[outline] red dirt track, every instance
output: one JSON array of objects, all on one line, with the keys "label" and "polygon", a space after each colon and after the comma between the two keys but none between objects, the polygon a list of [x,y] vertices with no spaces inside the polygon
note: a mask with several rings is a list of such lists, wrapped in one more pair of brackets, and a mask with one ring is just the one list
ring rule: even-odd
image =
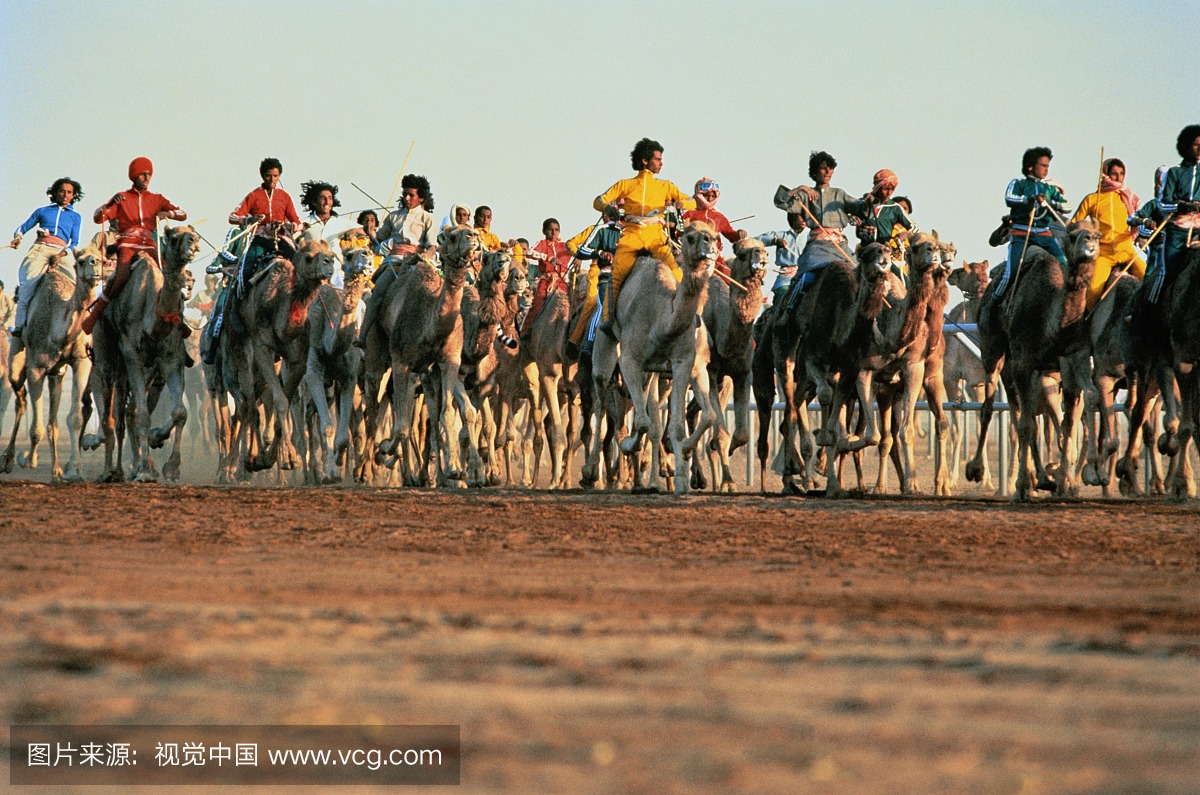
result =
[{"label": "red dirt track", "polygon": [[462,792],[1196,793],[1200,783],[1200,524],[1197,507],[1156,501],[1049,501],[1023,507],[993,500],[829,500],[750,496],[677,498],[585,493],[66,485],[0,481],[0,701],[4,723],[272,724],[459,724],[463,743]]}]

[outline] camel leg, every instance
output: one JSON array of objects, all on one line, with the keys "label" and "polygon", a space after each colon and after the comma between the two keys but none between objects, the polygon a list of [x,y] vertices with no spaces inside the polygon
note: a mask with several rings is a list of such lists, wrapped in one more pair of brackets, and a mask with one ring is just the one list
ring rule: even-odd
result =
[{"label": "camel leg", "polygon": [[178,482],[181,474],[181,443],[188,416],[187,407],[184,398],[184,387],[182,367],[172,368],[166,379],[166,389],[171,401],[170,423],[165,428],[166,432],[172,436],[172,447],[162,471],[165,481],[173,483]]},{"label": "camel leg", "polygon": [[934,495],[947,497],[952,495],[951,478],[952,471],[948,445],[951,423],[944,408],[947,398],[945,391],[944,380],[939,373],[932,376],[927,372],[925,380],[925,392],[927,402],[934,417],[936,434],[934,488]]},{"label": "camel leg", "polygon": [[[986,378],[982,386],[983,393],[978,421],[978,436],[975,454],[965,467],[964,473],[967,481],[982,482],[987,466],[987,436],[994,410],[995,397],[1000,381],[1000,375],[1004,357],[994,358],[989,357],[983,362]],[[1006,440],[1000,439],[999,443],[1003,444]]]},{"label": "camel leg", "polygon": [[532,363],[525,368],[522,376],[531,395],[526,408],[525,423],[521,441],[523,462],[521,487],[527,489],[532,489],[536,485],[540,461],[540,450],[537,446],[539,430],[542,423],[541,394],[541,384],[535,373],[536,364]]},{"label": "camel leg", "polygon": [[132,434],[134,462],[133,481],[138,482],[157,482],[158,472],[151,456],[149,440],[150,412],[148,402],[148,378],[144,370],[134,362],[135,358],[134,352],[125,351],[126,368],[128,373],[130,396],[132,400],[127,421]]},{"label": "camel leg", "polygon": [[1017,477],[1012,501],[1031,502],[1035,482],[1034,457],[1035,449],[1038,443],[1038,420],[1035,408],[1041,399],[1043,390],[1041,374],[1035,370],[1026,374],[1023,382],[1017,380],[1016,385],[1020,391],[1021,409],[1017,425],[1018,440],[1017,463]]},{"label": "camel leg", "polygon": [[[736,386],[735,382],[719,376],[711,381],[709,396],[710,406],[715,407],[712,435],[712,440],[709,445],[709,462],[714,493],[732,493],[736,491],[729,462],[732,438],[726,426],[725,413],[721,407],[726,406]],[[742,420],[735,417],[735,433]],[[742,378],[742,383],[748,386],[748,382]],[[735,403],[735,414],[739,410]]]},{"label": "camel leg", "polygon": [[[809,456],[803,456],[797,445],[797,434],[808,434],[806,397],[797,381],[797,368],[794,356],[788,355],[777,368],[776,376],[785,406],[780,422],[780,443],[783,453],[782,494],[804,494],[811,478],[808,469]],[[796,482],[796,475],[802,476],[800,484]]]},{"label": "camel leg", "polygon": [[60,369],[46,375],[45,382],[47,389],[46,399],[47,405],[45,439],[47,441],[51,456],[51,477],[54,482],[64,482],[64,471],[61,464],[58,452],[58,445],[60,436],[59,419],[63,386],[63,375]]},{"label": "camel leg", "polygon": [[541,390],[541,397],[548,421],[548,437],[551,466],[551,489],[562,489],[567,487],[567,477],[565,460],[567,452],[567,439],[564,429],[562,410],[559,399],[559,385],[561,377],[561,365],[556,363],[546,370],[538,367]]},{"label": "camel leg", "polygon": [[[328,403],[325,386],[326,378],[325,368],[315,347],[310,347],[304,378],[307,387],[308,399],[315,408],[317,428],[312,435],[312,442],[319,445],[321,465],[317,483],[334,483],[340,480],[334,449],[336,445],[335,436],[337,432]],[[339,411],[339,425],[342,418]]]},{"label": "camel leg", "polygon": [[879,423],[881,436],[878,448],[878,470],[877,479],[874,489],[875,494],[886,494],[888,490],[888,468],[891,464],[891,460],[895,442],[895,437],[893,430],[895,419],[894,405],[889,401],[878,400]]},{"label": "camel leg", "polygon": [[1194,493],[1190,462],[1188,457],[1196,426],[1196,413],[1198,408],[1198,381],[1192,366],[1176,364],[1176,380],[1180,395],[1180,410],[1177,417],[1178,429],[1177,433],[1178,449],[1173,457],[1174,470],[1170,478],[1170,495],[1173,500],[1184,501]]},{"label": "camel leg", "polygon": [[903,391],[898,406],[899,410],[896,419],[896,425],[900,451],[904,472],[901,490],[903,494],[913,494],[920,493],[921,489],[916,466],[914,443],[916,404],[924,383],[925,364],[923,359],[906,369],[903,375]]},{"label": "camel leg", "polygon": [[444,365],[443,392],[448,403],[451,397],[466,432],[467,450],[467,468],[466,477],[468,486],[477,488],[485,486],[487,480],[479,450],[481,418],[470,398],[459,374],[459,363],[450,362]]},{"label": "camel leg", "polygon": [[34,469],[38,468],[38,448],[41,442],[45,437],[45,428],[44,407],[42,399],[45,379],[45,374],[41,372],[30,372],[27,378],[26,385],[30,413],[29,432],[29,451],[18,458],[18,462],[22,467]]}]

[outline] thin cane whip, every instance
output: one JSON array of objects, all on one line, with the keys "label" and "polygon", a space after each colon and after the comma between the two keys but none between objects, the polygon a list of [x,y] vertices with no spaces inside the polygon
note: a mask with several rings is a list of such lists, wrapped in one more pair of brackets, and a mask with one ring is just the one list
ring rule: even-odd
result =
[{"label": "thin cane whip", "polygon": [[1029,237],[1031,236],[1034,215],[1036,214],[1036,202],[1035,202],[1030,214],[1029,227],[1026,231],[1025,239],[1020,258],[1015,269],[1012,274],[1012,284],[1006,289],[1015,291],[1017,283],[1025,257],[1030,245]]},{"label": "thin cane whip", "polygon": [[753,214],[746,216],[731,220],[730,223],[731,224],[757,217]]},{"label": "thin cane whip", "polygon": [[389,207],[380,203],[380,202],[369,194],[355,183],[351,182],[350,184],[361,193],[376,204],[377,208],[385,211],[385,212],[389,211]]},{"label": "thin cane whip", "polygon": [[[805,202],[801,201],[800,206],[819,229],[826,229],[808,208]],[[854,263],[855,259],[847,253],[835,239],[831,241],[839,251],[846,259],[849,263]]]},{"label": "thin cane whip", "polygon": [[1146,241],[1144,245],[1138,248],[1142,251],[1146,251],[1155,238],[1164,230],[1169,222],[1173,219],[1177,212],[1178,211],[1172,211],[1153,232]]},{"label": "thin cane whip", "polygon": [[410,144],[409,149],[403,162],[391,195],[389,199],[387,207],[390,207],[396,193],[399,188],[407,163],[415,145],[415,138]]}]

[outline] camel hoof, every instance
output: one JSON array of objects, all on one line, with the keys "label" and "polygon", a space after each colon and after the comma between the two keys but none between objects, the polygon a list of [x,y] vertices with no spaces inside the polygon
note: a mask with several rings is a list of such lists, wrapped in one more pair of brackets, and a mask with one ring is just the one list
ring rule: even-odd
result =
[{"label": "camel hoof", "polygon": [[[25,468],[36,468],[37,464],[36,459],[32,459],[27,453],[20,453],[17,457],[17,462],[20,467]],[[30,463],[31,459],[33,463]]]},{"label": "camel hoof", "polygon": [[1083,484],[1091,486],[1101,485],[1098,477],[1096,467],[1091,463],[1089,463],[1084,466],[1082,473]]},{"label": "camel hoof", "polygon": [[1177,436],[1164,432],[1159,438],[1157,442],[1157,448],[1160,454],[1165,455],[1174,456],[1178,453],[1179,447],[1179,442]]},{"label": "camel hoof", "polygon": [[971,482],[981,482],[983,468],[979,462],[973,460],[968,462],[965,466],[964,474],[967,480]]},{"label": "camel hoof", "polygon": [[1046,477],[1038,480],[1036,488],[1040,491],[1045,491],[1053,493],[1057,491],[1058,487],[1053,479],[1048,477]]},{"label": "camel hoof", "polygon": [[789,496],[803,496],[807,494],[807,491],[790,479],[785,478],[781,494]]},{"label": "camel hoof", "polygon": [[14,464],[15,456],[11,453],[5,456],[3,464],[3,470],[6,474],[11,473],[14,469]]},{"label": "camel hoof", "polygon": [[88,451],[92,451],[97,449],[101,446],[103,439],[97,434],[88,433],[83,435],[81,438],[80,445],[83,450]]},{"label": "camel hoof", "polygon": [[180,467],[178,463],[170,462],[164,466],[162,471],[163,479],[169,483],[178,483],[180,476]]}]

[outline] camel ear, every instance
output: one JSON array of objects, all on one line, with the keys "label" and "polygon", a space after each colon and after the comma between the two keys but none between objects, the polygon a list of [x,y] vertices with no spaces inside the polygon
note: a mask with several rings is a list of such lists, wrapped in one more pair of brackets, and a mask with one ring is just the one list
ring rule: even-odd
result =
[{"label": "camel ear", "polygon": [[990,265],[989,260],[984,259],[986,260],[982,261],[981,266],[985,272],[989,269]]},{"label": "camel ear", "polygon": [[937,230],[933,228],[932,233],[932,235],[935,242],[940,242],[939,234]]}]

